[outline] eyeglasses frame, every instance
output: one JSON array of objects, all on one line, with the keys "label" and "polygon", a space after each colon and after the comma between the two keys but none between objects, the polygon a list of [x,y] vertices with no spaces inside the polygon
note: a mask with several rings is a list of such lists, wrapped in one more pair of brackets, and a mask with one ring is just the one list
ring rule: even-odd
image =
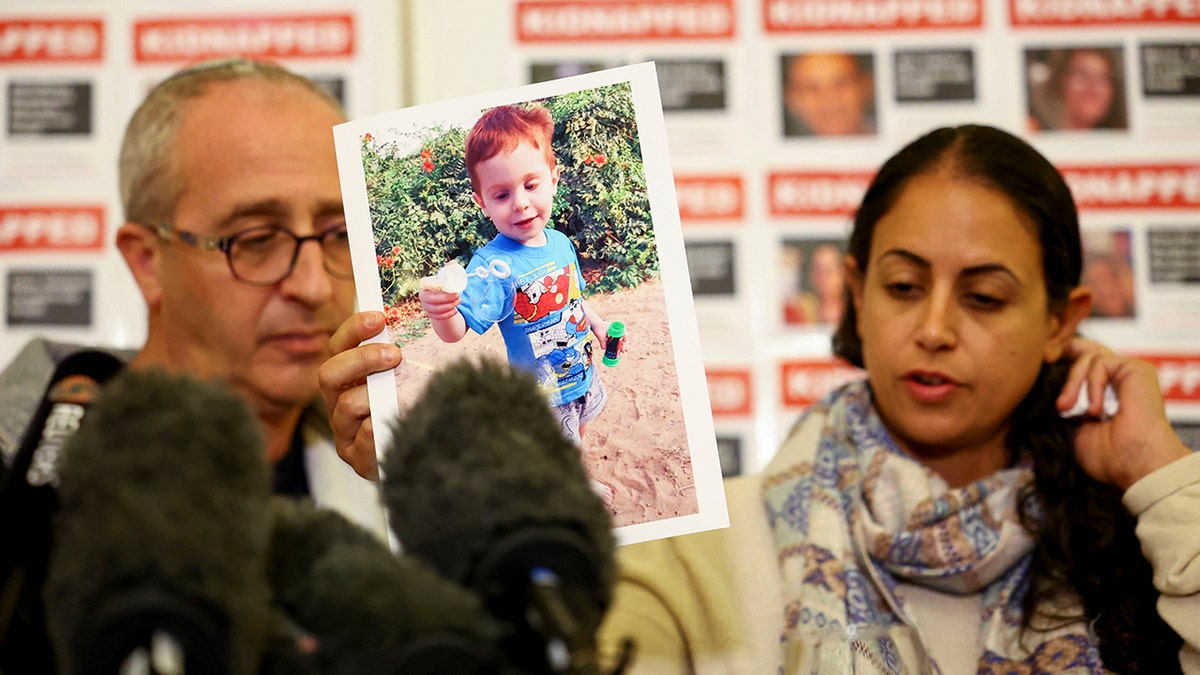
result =
[{"label": "eyeglasses frame", "polygon": [[[272,286],[285,280],[293,273],[302,245],[308,241],[316,241],[322,248],[322,266],[329,274],[340,280],[353,280],[353,272],[348,275],[330,268],[323,249],[324,239],[331,234],[345,231],[345,226],[332,228],[317,234],[300,236],[285,228],[269,226],[256,226],[224,236],[202,234],[179,229],[167,223],[157,222],[149,227],[162,239],[168,242],[172,240],[172,235],[186,245],[204,251],[220,251],[224,254],[229,270],[235,279],[249,285],[263,287]],[[295,242],[292,255],[286,271],[277,279],[267,282],[249,280],[239,275],[234,266],[232,258],[232,247],[237,238],[254,231],[264,229],[272,229],[290,236]]]}]

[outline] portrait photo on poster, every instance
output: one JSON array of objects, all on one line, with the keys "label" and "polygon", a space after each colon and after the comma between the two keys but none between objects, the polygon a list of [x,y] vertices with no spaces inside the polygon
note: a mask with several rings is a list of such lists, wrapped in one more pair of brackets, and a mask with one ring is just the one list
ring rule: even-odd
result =
[{"label": "portrait photo on poster", "polygon": [[1126,131],[1129,125],[1125,87],[1124,51],[1122,46],[1105,44],[1026,48],[1025,53],[1025,73],[1029,131],[1036,132],[1113,130]]},{"label": "portrait photo on poster", "polygon": [[1098,228],[1085,229],[1081,233],[1084,258],[1082,281],[1091,289],[1093,301],[1089,317],[1096,319],[1134,319],[1137,313],[1136,290],[1136,276],[1133,264],[1133,237],[1130,227]]},{"label": "portrait photo on poster", "polygon": [[785,138],[806,137],[839,137],[876,136],[878,125],[876,103],[875,67],[874,54],[869,52],[826,51],[787,52],[780,55],[780,98],[782,117],[782,133]]},{"label": "portrait photo on poster", "polygon": [[839,323],[846,303],[844,266],[845,245],[842,239],[787,238],[780,242],[780,284],[783,322],[787,326],[825,325],[831,328]]},{"label": "portrait photo on poster", "polygon": [[449,364],[465,359],[498,361],[533,375],[567,438],[575,444],[592,487],[609,509],[618,543],[626,544],[727,526],[721,474],[655,67],[650,61],[397,110],[337,125],[334,131],[360,310],[382,310],[388,328],[374,340],[396,343],[404,352],[398,368],[369,377],[368,385],[377,452],[386,452],[390,424],[421,398],[425,385]]}]

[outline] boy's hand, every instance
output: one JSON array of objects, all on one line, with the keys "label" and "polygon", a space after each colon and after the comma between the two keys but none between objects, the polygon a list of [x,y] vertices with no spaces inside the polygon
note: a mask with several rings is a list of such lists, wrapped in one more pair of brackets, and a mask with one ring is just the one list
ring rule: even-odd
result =
[{"label": "boy's hand", "polygon": [[419,283],[419,299],[424,310],[432,321],[444,321],[452,319],[457,313],[457,308],[461,300],[460,295],[443,290],[441,281],[435,276],[428,276],[421,279]]},{"label": "boy's hand", "polygon": [[401,350],[395,344],[362,342],[379,334],[386,327],[383,312],[369,311],[352,315],[341,325],[331,338],[329,343],[332,356],[319,367],[318,375],[320,388],[328,413],[337,454],[360,475],[371,480],[378,480],[378,470],[366,379],[367,375],[395,368],[402,360]]}]

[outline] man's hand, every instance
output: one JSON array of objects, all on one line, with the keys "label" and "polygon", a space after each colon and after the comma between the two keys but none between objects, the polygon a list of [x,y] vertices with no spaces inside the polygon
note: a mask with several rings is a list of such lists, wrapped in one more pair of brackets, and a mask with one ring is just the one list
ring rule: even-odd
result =
[{"label": "man's hand", "polygon": [[378,480],[378,469],[366,379],[367,375],[392,369],[399,365],[402,359],[401,348],[389,343],[361,344],[366,340],[379,334],[385,327],[384,314],[375,310],[352,315],[342,324],[330,339],[331,356],[320,368],[318,374],[321,393],[327,409],[338,455],[360,475],[371,480]]}]

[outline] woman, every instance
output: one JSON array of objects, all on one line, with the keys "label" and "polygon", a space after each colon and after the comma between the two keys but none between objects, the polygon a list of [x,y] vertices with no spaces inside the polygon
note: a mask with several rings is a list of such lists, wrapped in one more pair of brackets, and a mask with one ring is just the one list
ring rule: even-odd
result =
[{"label": "woman", "polygon": [[[649,673],[1092,672],[1160,673],[1200,671],[1200,606],[1191,598],[1200,588],[1200,528],[1191,525],[1200,506],[1200,458],[1183,445],[1169,425],[1153,367],[1074,336],[1091,305],[1090,291],[1079,285],[1082,259],[1076,210],[1061,175],[1040,155],[1017,137],[987,126],[936,129],[886,161],[864,196],[846,254],[848,305],[833,340],[835,353],[866,369],[867,379],[837,389],[804,414],[764,473],[727,482],[731,528],[627,547],[621,551],[622,578],[601,639],[609,653],[629,637],[638,647],[632,670]],[[1062,419],[1082,390],[1092,401],[1084,421]],[[1112,417],[1101,416],[1105,383],[1116,389],[1121,409]]]}]

